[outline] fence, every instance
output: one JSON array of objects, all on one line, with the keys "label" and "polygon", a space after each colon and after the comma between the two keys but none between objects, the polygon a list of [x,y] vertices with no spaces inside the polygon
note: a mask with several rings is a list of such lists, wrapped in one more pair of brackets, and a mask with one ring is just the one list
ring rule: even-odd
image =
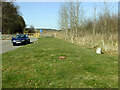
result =
[{"label": "fence", "polygon": [[26,34],[30,37],[38,38],[43,37],[49,37],[47,38],[51,37],[55,37],[57,35],[53,33],[46,34],[42,33],[41,34],[37,32],[38,33],[23,33]]},{"label": "fence", "polygon": [[40,37],[40,33],[23,33],[26,34],[30,37],[39,38]]},{"label": "fence", "polygon": [[0,36],[1,38],[0,39],[5,40],[3,39],[7,40],[10,40],[12,37],[13,36],[16,34],[1,34]]},{"label": "fence", "polygon": [[[22,34],[26,34],[31,38],[36,38],[45,37],[50,38],[48,37],[52,38],[50,37],[56,37],[56,34],[54,33],[45,34],[41,33],[43,34],[37,33],[24,33]],[[16,36],[16,34],[0,34],[0,39],[5,40],[9,40],[13,37],[11,36]]]}]

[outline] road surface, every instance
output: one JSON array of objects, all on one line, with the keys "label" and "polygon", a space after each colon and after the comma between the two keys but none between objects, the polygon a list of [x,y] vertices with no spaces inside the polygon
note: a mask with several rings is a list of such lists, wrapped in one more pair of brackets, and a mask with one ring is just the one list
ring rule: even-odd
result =
[{"label": "road surface", "polygon": [[[17,46],[13,46],[11,42],[11,40],[0,40],[0,54],[13,50],[20,47],[23,47],[25,45]],[[32,42],[38,40],[37,38],[30,38],[30,42]]]}]

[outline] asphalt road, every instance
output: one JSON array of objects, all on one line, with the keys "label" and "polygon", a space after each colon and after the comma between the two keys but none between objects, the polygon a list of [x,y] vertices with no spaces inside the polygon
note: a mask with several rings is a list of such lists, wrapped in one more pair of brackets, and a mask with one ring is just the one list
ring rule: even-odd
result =
[{"label": "asphalt road", "polygon": [[[24,45],[17,46],[13,46],[11,42],[11,40],[0,40],[0,54],[13,50],[20,47],[23,47]],[[30,42],[32,42],[38,40],[37,38],[30,38]]]}]

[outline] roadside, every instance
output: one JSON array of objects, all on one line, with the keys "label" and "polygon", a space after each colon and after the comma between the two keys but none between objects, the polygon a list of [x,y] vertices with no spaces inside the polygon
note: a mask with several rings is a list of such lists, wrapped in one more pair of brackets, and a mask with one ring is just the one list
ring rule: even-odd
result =
[{"label": "roadside", "polygon": [[[118,57],[116,56],[104,54],[99,55],[94,52],[94,50],[77,46],[77,45],[55,38],[39,38],[37,42],[30,45],[24,46],[26,47],[19,48],[10,52],[2,54],[2,87],[5,88],[54,88],[58,87],[59,88],[77,88],[75,87],[82,88],[118,88]],[[62,58],[60,57],[66,57],[64,58],[60,59]]]},{"label": "roadside", "polygon": [[[0,52],[1,50],[0,54],[13,50],[20,47],[24,46],[25,45],[20,46],[22,45],[18,46],[14,46],[12,45],[11,40],[0,40],[0,46],[3,48],[0,48]],[[30,38],[30,42],[33,42],[39,39],[35,38]]]}]

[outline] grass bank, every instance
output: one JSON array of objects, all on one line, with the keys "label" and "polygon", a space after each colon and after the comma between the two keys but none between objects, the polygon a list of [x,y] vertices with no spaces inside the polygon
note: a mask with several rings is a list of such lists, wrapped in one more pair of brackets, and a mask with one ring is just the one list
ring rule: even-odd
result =
[{"label": "grass bank", "polygon": [[[75,45],[70,43],[65,43],[67,42],[54,38],[40,38],[37,43],[30,44],[12,51],[2,54],[2,87],[5,88],[31,88],[29,87],[36,88],[66,88],[64,87],[71,88],[117,88],[118,86],[118,60],[117,56],[107,55],[108,54],[97,55],[94,50],[81,47]],[[65,56],[66,58],[65,60],[61,60],[60,61],[59,56]]]}]

